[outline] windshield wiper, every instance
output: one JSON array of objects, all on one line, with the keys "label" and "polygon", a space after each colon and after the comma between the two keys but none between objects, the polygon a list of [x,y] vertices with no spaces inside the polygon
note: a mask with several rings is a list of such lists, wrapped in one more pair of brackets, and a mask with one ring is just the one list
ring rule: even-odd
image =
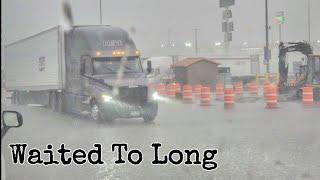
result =
[{"label": "windshield wiper", "polygon": [[125,66],[126,69],[132,71],[133,69],[127,66]]},{"label": "windshield wiper", "polygon": [[104,67],[107,69],[112,72],[115,72],[115,70],[109,67]]}]

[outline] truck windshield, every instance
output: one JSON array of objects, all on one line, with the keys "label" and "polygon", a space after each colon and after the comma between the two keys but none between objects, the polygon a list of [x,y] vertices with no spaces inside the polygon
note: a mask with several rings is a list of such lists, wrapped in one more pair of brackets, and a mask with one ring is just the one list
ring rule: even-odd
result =
[{"label": "truck windshield", "polygon": [[[117,73],[120,68],[121,64],[121,57],[100,57],[98,58],[93,58],[93,73],[94,75],[109,74]],[[142,72],[142,68],[141,66],[139,57],[135,57],[134,56],[130,57],[127,57],[127,61],[123,64],[124,66],[123,70],[124,70],[125,73],[135,73]]]}]

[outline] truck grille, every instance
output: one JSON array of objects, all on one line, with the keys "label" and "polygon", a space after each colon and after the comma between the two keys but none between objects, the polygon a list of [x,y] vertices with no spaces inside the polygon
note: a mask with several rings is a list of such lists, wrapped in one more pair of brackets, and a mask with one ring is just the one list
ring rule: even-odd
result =
[{"label": "truck grille", "polygon": [[136,87],[132,88],[128,87],[120,87],[119,90],[119,97],[121,101],[131,104],[143,104],[147,102],[148,96],[148,91],[147,87]]}]

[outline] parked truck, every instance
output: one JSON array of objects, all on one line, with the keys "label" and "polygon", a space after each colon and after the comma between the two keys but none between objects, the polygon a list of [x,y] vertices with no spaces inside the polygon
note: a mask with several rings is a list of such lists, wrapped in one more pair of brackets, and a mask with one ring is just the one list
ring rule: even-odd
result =
[{"label": "parked truck", "polygon": [[126,118],[141,117],[146,121],[153,121],[157,115],[158,105],[152,98],[152,93],[149,88],[146,75],[151,72],[151,63],[148,63],[148,69],[144,70],[141,63],[140,54],[136,47],[134,42],[126,31],[120,28],[111,26],[100,25],[96,26],[74,26],[70,31],[64,31],[61,26],[55,27],[14,43],[5,46],[4,51],[4,83],[6,90],[12,91],[12,101],[17,104],[40,104],[50,108],[56,111],[86,115],[90,115],[91,119],[98,121],[104,120],[111,121],[117,118]]}]

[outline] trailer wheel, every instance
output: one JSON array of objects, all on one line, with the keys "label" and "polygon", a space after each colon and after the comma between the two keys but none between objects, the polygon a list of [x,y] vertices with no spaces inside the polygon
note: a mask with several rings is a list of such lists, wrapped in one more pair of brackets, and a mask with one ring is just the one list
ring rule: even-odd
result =
[{"label": "trailer wheel", "polygon": [[18,98],[19,95],[17,91],[14,91],[12,95],[11,103],[15,105],[19,105],[19,96]]},{"label": "trailer wheel", "polygon": [[65,111],[64,95],[64,93],[62,92],[55,92],[56,96],[55,94],[56,101],[55,99],[55,108],[53,108],[57,110],[56,111],[60,113],[64,113]]},{"label": "trailer wheel", "polygon": [[49,96],[49,100],[48,107],[54,111],[54,112],[57,111],[57,95],[55,91],[50,91]]}]

